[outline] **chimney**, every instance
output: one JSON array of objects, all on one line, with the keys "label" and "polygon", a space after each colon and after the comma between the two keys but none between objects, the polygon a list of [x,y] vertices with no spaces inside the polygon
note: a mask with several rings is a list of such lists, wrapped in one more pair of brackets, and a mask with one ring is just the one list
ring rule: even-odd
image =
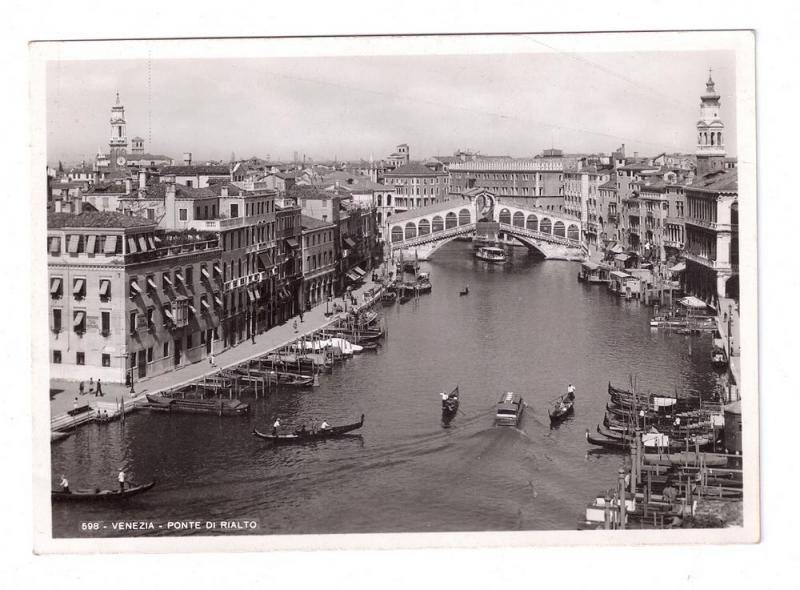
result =
[{"label": "chimney", "polygon": [[190,152],[184,152],[183,157],[184,165],[188,166],[192,165],[192,153]]},{"label": "chimney", "polygon": [[132,181],[130,178],[126,178],[124,182],[125,182],[125,194],[128,195],[132,192]]},{"label": "chimney", "polygon": [[138,176],[139,182],[139,189],[144,190],[146,186],[147,180],[147,173],[145,169],[141,169]]},{"label": "chimney", "polygon": [[221,197],[228,197],[228,187],[227,185],[223,185],[221,188]]},{"label": "chimney", "polygon": [[624,142],[621,146],[621,152],[624,157],[625,154],[625,146]]},{"label": "chimney", "polygon": [[176,221],[177,217],[176,204],[176,187],[174,181],[169,181],[165,183],[165,194],[164,205],[165,211],[166,229],[176,229]]}]

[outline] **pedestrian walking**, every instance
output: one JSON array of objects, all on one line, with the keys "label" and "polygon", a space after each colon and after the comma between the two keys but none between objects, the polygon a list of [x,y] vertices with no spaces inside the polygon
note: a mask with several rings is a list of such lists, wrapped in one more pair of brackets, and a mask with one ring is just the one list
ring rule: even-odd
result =
[{"label": "pedestrian walking", "polygon": [[101,385],[101,381],[98,377],[97,384],[97,389],[96,387],[97,396],[102,396],[104,395],[102,391]]},{"label": "pedestrian walking", "polygon": [[297,333],[298,331],[298,327],[297,320],[294,320],[293,324],[294,332]]},{"label": "pedestrian walking", "polygon": [[89,392],[90,394],[94,392],[94,382],[93,378],[90,378],[89,387]]},{"label": "pedestrian walking", "polygon": [[303,312],[301,310],[299,313],[300,321],[302,324],[304,320],[303,319]]},{"label": "pedestrian walking", "polygon": [[78,406],[78,397],[75,397],[73,404],[73,409],[76,413],[77,412]]},{"label": "pedestrian walking", "polygon": [[209,356],[209,362],[212,367],[216,367],[214,354],[212,352]]},{"label": "pedestrian walking", "polygon": [[118,480],[120,488],[120,492],[124,492],[125,480],[125,473],[123,468],[120,468],[120,470],[118,476]]},{"label": "pedestrian walking", "polygon": [[252,332],[251,336],[251,340],[252,344],[256,344],[255,336],[255,332]]},{"label": "pedestrian walking", "polygon": [[84,395],[84,383],[82,380],[79,384],[79,393],[81,396]]}]

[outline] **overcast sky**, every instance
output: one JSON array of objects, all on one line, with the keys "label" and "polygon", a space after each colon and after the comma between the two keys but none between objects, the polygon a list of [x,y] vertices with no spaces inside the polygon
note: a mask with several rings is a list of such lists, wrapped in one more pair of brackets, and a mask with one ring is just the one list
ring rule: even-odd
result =
[{"label": "overcast sky", "polygon": [[609,152],[625,142],[627,152],[654,155],[663,151],[694,152],[700,98],[710,67],[722,101],[721,114],[727,128],[727,154],[735,156],[735,57],[733,52],[641,52],[578,54],[544,53],[501,55],[165,60],[107,61],[49,62],[47,70],[47,118],[48,162],[92,160],[98,149],[108,152],[110,110],[118,90],[125,109],[128,139],[138,135],[145,139],[145,150],[181,159],[183,152],[192,151],[195,160],[258,157],[290,160],[295,151],[314,159],[387,157],[398,143],[409,143],[413,160],[466,148],[492,155],[531,156],[553,146],[569,152]]}]

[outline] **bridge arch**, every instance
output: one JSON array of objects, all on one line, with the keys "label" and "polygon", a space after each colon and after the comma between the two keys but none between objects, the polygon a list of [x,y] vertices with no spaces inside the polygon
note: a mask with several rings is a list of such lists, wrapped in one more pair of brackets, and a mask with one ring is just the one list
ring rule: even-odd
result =
[{"label": "bridge arch", "polygon": [[445,219],[445,224],[446,230],[457,226],[458,222],[457,217],[455,213],[451,211],[451,212],[447,213]]},{"label": "bridge arch", "polygon": [[418,235],[422,236],[423,235],[427,235],[431,233],[431,229],[430,220],[424,218],[419,221],[418,226]]},{"label": "bridge arch", "polygon": [[560,237],[565,237],[565,224],[561,221],[556,221],[553,227],[553,235]]},{"label": "bridge arch", "polygon": [[552,234],[552,221],[548,218],[542,218],[540,225],[540,232],[547,234]]},{"label": "bridge arch", "polygon": [[578,226],[574,224],[570,224],[567,229],[567,238],[571,240],[575,240],[576,241],[580,239],[580,232]]},{"label": "bridge arch", "polygon": [[538,217],[532,214],[527,216],[526,223],[526,228],[533,231],[539,231],[539,226]]},{"label": "bridge arch", "polygon": [[504,208],[500,211],[499,216],[499,222],[511,225],[511,214],[509,210],[510,209]]},{"label": "bridge arch", "polygon": [[403,228],[400,226],[394,226],[391,231],[391,242],[400,242],[404,240]]},{"label": "bridge arch", "polygon": [[444,230],[444,221],[442,217],[438,215],[433,217],[432,224],[432,232],[436,233]]},{"label": "bridge arch", "polygon": [[416,237],[417,233],[417,228],[415,224],[411,222],[407,222],[405,226],[405,239],[411,239]]},{"label": "bridge arch", "polygon": [[525,218],[524,214],[520,211],[518,211],[514,213],[513,218],[513,225],[519,227],[524,227],[525,225]]},{"label": "bridge arch", "polygon": [[468,225],[471,221],[471,216],[469,210],[465,208],[460,210],[458,216],[458,225]]}]

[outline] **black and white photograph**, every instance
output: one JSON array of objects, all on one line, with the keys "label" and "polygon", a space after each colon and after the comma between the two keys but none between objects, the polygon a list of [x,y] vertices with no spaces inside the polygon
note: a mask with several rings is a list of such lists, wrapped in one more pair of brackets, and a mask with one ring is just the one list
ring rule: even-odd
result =
[{"label": "black and white photograph", "polygon": [[388,545],[486,545],[751,542],[759,536],[755,41],[749,31],[703,32],[469,35],[314,38],[41,42],[32,44],[33,181],[36,342],[33,399],[37,549],[43,552],[120,551],[170,538],[173,547],[294,548],[375,544],[368,535],[390,535]]}]

